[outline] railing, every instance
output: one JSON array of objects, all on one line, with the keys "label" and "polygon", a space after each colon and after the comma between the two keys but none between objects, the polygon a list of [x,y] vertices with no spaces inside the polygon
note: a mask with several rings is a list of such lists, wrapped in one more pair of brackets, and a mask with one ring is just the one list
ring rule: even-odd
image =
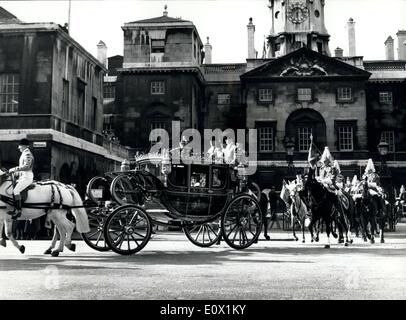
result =
[{"label": "railing", "polygon": [[373,62],[369,62],[365,61],[364,64],[365,70],[406,70],[406,63],[403,61],[385,61]]},{"label": "railing", "polygon": [[203,69],[205,74],[212,73],[239,73],[244,72],[246,68],[246,64],[214,64],[212,65],[203,65]]}]

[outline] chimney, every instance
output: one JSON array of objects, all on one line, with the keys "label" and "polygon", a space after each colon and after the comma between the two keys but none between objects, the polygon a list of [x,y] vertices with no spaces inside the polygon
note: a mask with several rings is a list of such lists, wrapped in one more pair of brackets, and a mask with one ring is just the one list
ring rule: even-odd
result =
[{"label": "chimney", "polygon": [[355,20],[354,22],[353,18],[350,18],[347,24],[348,30],[349,51],[349,56],[352,57],[356,56],[356,48],[355,29]]},{"label": "chimney", "polygon": [[398,59],[401,60],[406,60],[406,30],[399,30],[397,34],[396,34],[398,38]]},{"label": "chimney", "polygon": [[212,62],[212,47],[210,43],[209,42],[209,37],[207,37],[207,42],[204,46],[204,48],[205,56],[204,54],[205,60],[205,64],[211,64]]},{"label": "chimney", "polygon": [[384,43],[385,45],[385,50],[386,60],[394,60],[394,40],[390,35]]},{"label": "chimney", "polygon": [[249,18],[249,24],[247,25],[248,37],[248,59],[253,59],[256,57],[255,42],[254,33],[255,35],[255,26],[252,22],[253,18]]},{"label": "chimney", "polygon": [[335,49],[335,57],[338,58],[343,58],[343,49],[342,49],[338,47]]},{"label": "chimney", "polygon": [[167,5],[165,5],[164,8],[163,16],[168,16]]},{"label": "chimney", "polygon": [[107,68],[107,47],[105,43],[101,40],[97,46],[97,58],[103,65],[103,66]]}]

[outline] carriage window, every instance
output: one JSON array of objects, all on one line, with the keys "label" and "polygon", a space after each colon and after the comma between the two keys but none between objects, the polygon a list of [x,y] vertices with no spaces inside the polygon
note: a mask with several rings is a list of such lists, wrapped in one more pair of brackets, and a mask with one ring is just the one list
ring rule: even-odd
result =
[{"label": "carriage window", "polygon": [[171,172],[168,177],[171,184],[176,186],[180,186],[187,187],[187,166],[181,165],[173,165],[172,168]]},{"label": "carriage window", "polygon": [[226,180],[226,170],[222,170],[219,168],[213,168],[212,187],[215,188],[223,188],[225,184]]},{"label": "carriage window", "polygon": [[192,166],[190,185],[192,187],[208,188],[208,171],[209,167],[205,166]]}]

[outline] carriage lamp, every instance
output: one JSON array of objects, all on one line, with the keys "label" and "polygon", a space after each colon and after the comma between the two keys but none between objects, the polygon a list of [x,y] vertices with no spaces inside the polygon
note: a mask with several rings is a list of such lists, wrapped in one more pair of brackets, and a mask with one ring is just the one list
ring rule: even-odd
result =
[{"label": "carriage lamp", "polygon": [[121,169],[120,169],[122,172],[127,171],[131,170],[130,169],[130,163],[126,158],[121,164]]}]

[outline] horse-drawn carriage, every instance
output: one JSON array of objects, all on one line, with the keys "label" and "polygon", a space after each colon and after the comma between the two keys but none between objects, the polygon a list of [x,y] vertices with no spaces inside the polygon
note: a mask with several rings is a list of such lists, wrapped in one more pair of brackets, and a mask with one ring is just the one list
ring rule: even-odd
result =
[{"label": "horse-drawn carriage", "polygon": [[91,232],[83,235],[84,240],[93,248],[101,251],[111,249],[117,253],[126,255],[138,252],[147,244],[151,236],[153,225],[169,226],[182,228],[188,239],[198,246],[208,247],[216,243],[221,236],[230,247],[237,249],[249,248],[259,237],[262,227],[262,215],[258,200],[260,196],[259,187],[248,179],[244,166],[235,167],[229,164],[215,163],[205,158],[198,162],[185,163],[173,161],[169,154],[148,154],[131,161],[129,170],[107,173],[103,176],[95,177],[89,181],[87,189],[88,201],[95,204],[88,211]]}]

